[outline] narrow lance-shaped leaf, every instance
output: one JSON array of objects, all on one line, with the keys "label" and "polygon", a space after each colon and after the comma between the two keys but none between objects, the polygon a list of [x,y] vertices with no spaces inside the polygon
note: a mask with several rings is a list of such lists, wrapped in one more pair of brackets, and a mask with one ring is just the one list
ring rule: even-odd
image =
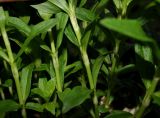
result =
[{"label": "narrow lance-shaped leaf", "polygon": [[68,21],[68,15],[66,13],[61,12],[57,14],[56,13],[57,22],[58,20],[57,27],[58,33],[56,45],[56,49],[58,49],[60,46],[62,42],[64,33],[64,30]]},{"label": "narrow lance-shaped leaf", "polygon": [[57,21],[55,19],[51,19],[49,20],[43,21],[34,26],[33,27],[30,34],[29,33],[29,37],[26,39],[21,48],[16,56],[16,60],[20,55],[21,57],[21,55],[25,50],[32,39],[36,36],[43,32],[45,32],[49,29],[50,29],[56,25]]},{"label": "narrow lance-shaped leaf", "polygon": [[21,89],[24,103],[26,101],[29,95],[31,86],[31,82],[33,67],[35,67],[31,64],[32,65],[29,65],[26,67],[22,69],[21,82]]},{"label": "narrow lance-shaped leaf", "polygon": [[47,0],[58,7],[64,11],[68,13],[69,12],[68,8],[68,4],[67,4],[66,0]]},{"label": "narrow lance-shaped leaf", "polygon": [[41,47],[41,48],[51,53],[52,53],[51,49],[46,45],[44,44],[39,46]]},{"label": "narrow lance-shaped leaf", "polygon": [[65,34],[70,41],[75,45],[78,47],[79,45],[78,41],[72,28],[71,25],[68,25],[65,30]]},{"label": "narrow lance-shaped leaf", "polygon": [[153,42],[153,39],[147,36],[143,30],[141,26],[141,23],[137,20],[123,19],[123,20],[111,18],[107,18],[100,21],[100,22],[103,26],[112,30],[120,33],[130,37],[138,41],[151,42]]},{"label": "narrow lance-shaped leaf", "polygon": [[29,35],[31,31],[31,30],[27,24],[20,19],[15,17],[8,17],[7,20],[7,25],[10,26],[14,27],[19,30],[19,31],[23,33],[27,36],[29,36]]},{"label": "narrow lance-shaped leaf", "polygon": [[8,56],[4,50],[5,49],[0,48],[0,57],[1,57],[8,62],[9,62],[9,60]]},{"label": "narrow lance-shaped leaf", "polygon": [[67,58],[68,54],[67,56],[67,51],[68,50],[64,49],[60,57],[59,58],[59,66],[60,68],[59,69],[61,81],[61,85],[63,85],[64,81],[64,69],[67,63]]},{"label": "narrow lance-shaped leaf", "polygon": [[28,24],[30,20],[30,16],[21,16],[19,17],[24,23]]},{"label": "narrow lance-shaped leaf", "polygon": [[[77,72],[77,71],[81,70],[83,68],[83,65],[81,61],[77,61],[69,65],[68,65],[65,67],[65,78],[72,74]],[[69,72],[67,73],[67,72]],[[71,69],[71,70],[70,69]],[[69,70],[70,70],[70,71]]]},{"label": "narrow lance-shaped leaf", "polygon": [[57,13],[61,11],[61,9],[60,9],[55,5],[48,1],[46,1],[46,2],[35,5],[31,5],[32,7],[38,10],[38,12],[40,15],[44,20],[48,20],[52,15]]},{"label": "narrow lance-shaped leaf", "polygon": [[103,56],[101,56],[97,58],[94,63],[92,69],[92,74],[94,82],[94,86],[96,87],[96,85],[98,77],[99,72],[102,65],[103,61],[105,57]]},{"label": "narrow lance-shaped leaf", "polygon": [[96,16],[95,16],[94,12],[93,12],[90,10],[83,8],[76,8],[76,17],[81,20],[84,21],[86,21],[90,22],[94,20],[95,20]]},{"label": "narrow lance-shaped leaf", "polygon": [[91,33],[91,29],[90,29],[85,32],[83,37],[82,38],[81,42],[83,50],[86,51],[87,49],[88,44],[90,39]]}]

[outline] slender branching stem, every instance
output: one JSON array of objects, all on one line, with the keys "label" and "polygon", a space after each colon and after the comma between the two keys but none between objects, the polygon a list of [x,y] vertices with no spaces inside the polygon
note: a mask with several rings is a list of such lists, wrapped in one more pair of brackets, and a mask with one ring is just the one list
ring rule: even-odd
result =
[{"label": "slender branching stem", "polygon": [[51,55],[53,63],[54,68],[55,70],[56,78],[57,90],[60,92],[62,92],[62,86],[61,81],[62,79],[60,75],[59,61],[58,58],[58,53],[55,48],[54,39],[53,34],[51,30],[51,28],[48,32],[50,40],[51,45],[51,49],[52,53],[51,51],[52,54]]}]

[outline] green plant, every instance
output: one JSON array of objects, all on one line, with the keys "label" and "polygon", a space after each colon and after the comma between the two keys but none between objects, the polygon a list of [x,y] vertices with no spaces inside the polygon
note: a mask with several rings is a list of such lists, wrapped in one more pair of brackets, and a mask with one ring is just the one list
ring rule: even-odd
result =
[{"label": "green plant", "polygon": [[[160,34],[150,26],[157,25],[150,21],[158,19],[159,13],[158,5],[160,4],[158,0],[143,2],[142,3],[135,0],[98,0],[92,1],[88,0],[48,0],[40,3],[29,2],[30,5],[24,2],[6,7],[3,3],[0,8],[0,20],[1,38],[3,41],[0,46],[1,71],[0,80],[0,96],[1,94],[0,109],[1,117],[15,117],[36,117],[33,115],[38,115],[41,117],[70,117],[117,118],[115,117],[129,118],[134,117],[139,118],[147,116],[153,110],[151,106],[158,105],[160,97],[158,83],[160,78],[159,71],[160,52],[157,38]],[[22,15],[13,15],[22,4],[32,10],[30,11],[22,10]],[[157,17],[149,18],[145,14],[145,10],[153,12],[153,8]],[[135,5],[138,11],[133,11]],[[15,8],[12,13],[9,8]],[[30,13],[38,13],[34,16]],[[132,108],[133,112],[128,108]],[[21,115],[18,114],[21,110]]]}]

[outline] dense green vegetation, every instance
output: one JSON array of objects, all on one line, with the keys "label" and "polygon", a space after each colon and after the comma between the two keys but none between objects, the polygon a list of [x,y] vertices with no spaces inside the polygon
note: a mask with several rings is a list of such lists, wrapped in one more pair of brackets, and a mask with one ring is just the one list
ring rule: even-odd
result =
[{"label": "dense green vegetation", "polygon": [[150,115],[156,118],[160,117],[160,89],[159,85],[160,75],[160,51],[159,47],[160,37],[160,0],[100,0],[40,0],[42,1],[35,0],[16,2],[4,2],[1,3],[0,10],[0,99],[0,118],[55,118],[143,118],[150,118]]}]

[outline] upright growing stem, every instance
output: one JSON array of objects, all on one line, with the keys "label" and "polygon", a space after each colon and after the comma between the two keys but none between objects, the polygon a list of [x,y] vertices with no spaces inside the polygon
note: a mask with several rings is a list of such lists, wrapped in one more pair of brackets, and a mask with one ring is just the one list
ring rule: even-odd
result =
[{"label": "upright growing stem", "polygon": [[26,111],[24,107],[25,102],[24,104],[23,99],[20,83],[19,76],[19,75],[17,66],[15,62],[14,63],[14,59],[10,43],[5,29],[5,26],[2,26],[1,29],[2,36],[7,50],[9,61],[11,68],[12,74],[15,82],[18,95],[20,105],[24,106],[23,107],[22,114],[23,118],[26,118]]},{"label": "upright growing stem", "polygon": [[60,71],[58,70],[60,70],[59,65],[58,55],[55,48],[54,40],[53,35],[51,29],[48,31],[51,45],[52,57],[53,64],[55,71],[56,76],[57,90],[60,92],[62,92],[62,88],[61,81],[62,79],[60,75]]},{"label": "upright growing stem", "polygon": [[78,39],[79,47],[81,54],[84,65],[86,69],[89,83],[90,87],[90,89],[94,90],[93,102],[95,109],[95,117],[98,118],[99,118],[99,113],[98,108],[97,104],[98,106],[98,101],[96,93],[96,90],[94,84],[95,86],[94,82],[90,66],[90,63],[87,52],[86,50],[83,50],[81,43],[81,39],[82,37],[79,25],[78,24],[77,19],[75,13],[75,9],[74,4],[73,6],[70,2],[69,4],[69,9],[70,13],[69,14],[71,23],[77,38]]},{"label": "upright growing stem", "polygon": [[20,104],[23,105],[23,99],[20,85],[19,76],[18,70],[16,64],[15,64],[11,48],[10,43],[8,39],[7,33],[6,32],[5,27],[1,27],[1,31],[3,38],[7,51],[10,63],[11,69],[15,82],[17,91]]},{"label": "upright growing stem", "polygon": [[89,59],[86,51],[82,49],[81,43],[81,39],[82,37],[80,29],[77,21],[75,13],[75,9],[73,5],[72,7],[72,4],[69,4],[70,13],[69,14],[71,23],[77,38],[78,39],[79,47],[82,57],[82,59],[86,69],[89,82],[91,90],[92,89],[94,89],[94,83],[91,71]]}]

